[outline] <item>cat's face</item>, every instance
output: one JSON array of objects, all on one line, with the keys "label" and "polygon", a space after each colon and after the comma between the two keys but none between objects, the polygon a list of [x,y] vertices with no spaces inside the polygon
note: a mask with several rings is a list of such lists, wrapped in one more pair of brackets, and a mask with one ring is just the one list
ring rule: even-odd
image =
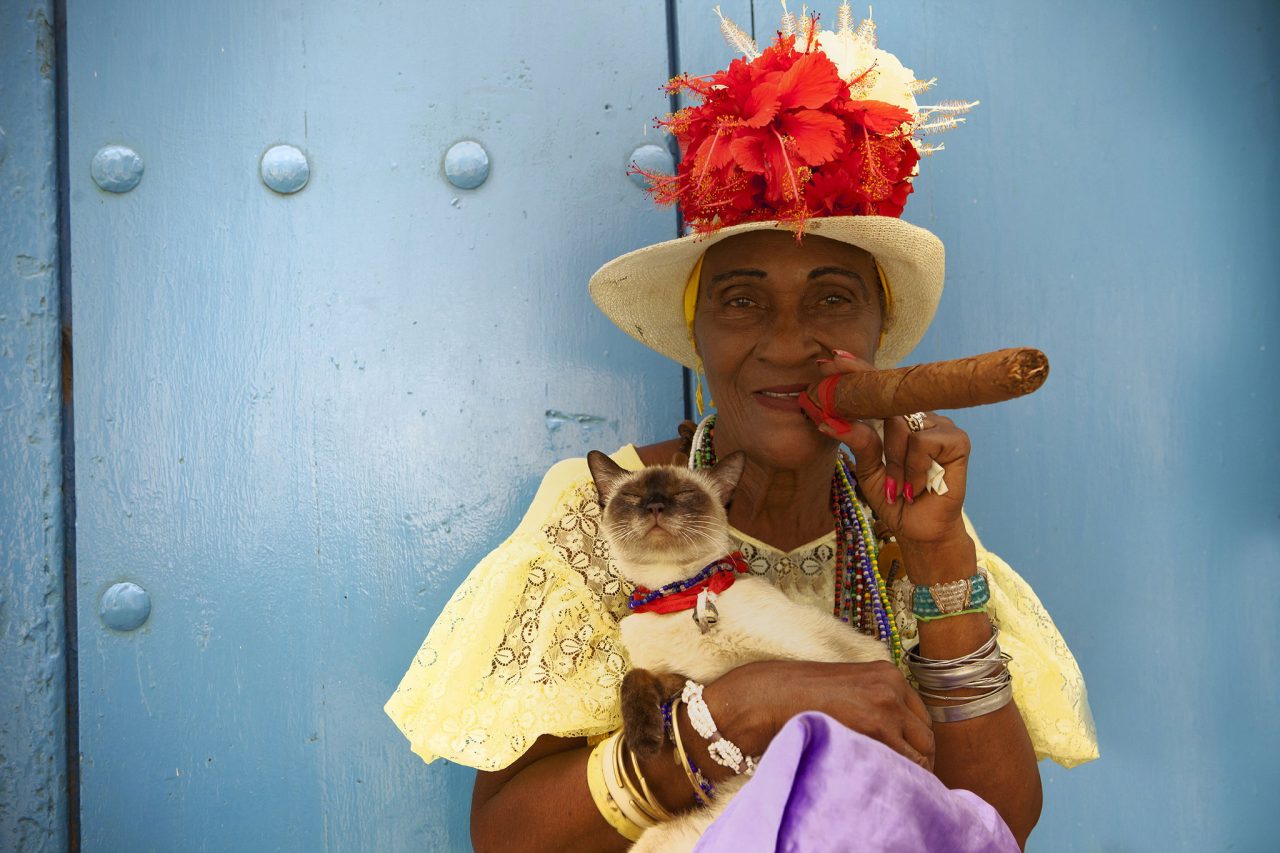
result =
[{"label": "cat's face", "polygon": [[593,450],[587,457],[603,506],[602,519],[603,529],[618,567],[632,581],[651,588],[679,579],[683,576],[666,576],[673,569],[682,570],[693,564],[705,565],[724,554],[729,542],[725,507],[741,475],[745,457],[742,453],[731,454],[708,471],[692,471],[676,466],[654,466],[631,472],[621,468],[603,454]]}]

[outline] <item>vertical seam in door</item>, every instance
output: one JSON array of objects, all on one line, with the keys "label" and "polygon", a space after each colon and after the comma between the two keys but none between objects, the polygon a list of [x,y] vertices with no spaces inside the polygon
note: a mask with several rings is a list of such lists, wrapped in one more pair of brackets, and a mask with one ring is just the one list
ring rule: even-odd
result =
[{"label": "vertical seam in door", "polygon": [[61,343],[60,372],[63,535],[64,551],[63,570],[65,688],[66,725],[65,734],[67,801],[67,842],[70,853],[80,851],[80,771],[78,727],[78,663],[75,525],[75,466],[73,385],[70,238],[68,80],[67,72],[66,0],[53,0],[55,50],[57,149],[59,321]]},{"label": "vertical seam in door", "polygon": [[[677,0],[666,0],[665,4],[668,56],[668,78],[672,78],[680,74],[679,41],[677,7]],[[693,419],[693,377],[689,368],[683,366],[681,370],[683,403],[683,419],[688,420]],[[667,134],[667,140],[674,164],[678,169],[680,153],[673,135]],[[669,96],[669,110],[675,113],[680,107],[680,96],[673,91]],[[676,212],[676,237],[682,236],[684,229],[682,213],[677,205]]]}]

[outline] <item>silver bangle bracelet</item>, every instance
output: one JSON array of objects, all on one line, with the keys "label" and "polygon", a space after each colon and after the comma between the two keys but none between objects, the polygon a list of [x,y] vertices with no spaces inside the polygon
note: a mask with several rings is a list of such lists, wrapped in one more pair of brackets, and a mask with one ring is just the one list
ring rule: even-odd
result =
[{"label": "silver bangle bracelet", "polygon": [[1012,698],[1012,684],[1010,683],[1004,687],[988,695],[966,703],[946,706],[926,705],[932,720],[936,722],[957,722],[982,716],[998,710],[1010,702]]},{"label": "silver bangle bracelet", "polygon": [[1008,671],[1004,670],[1000,674],[966,683],[962,687],[971,690],[984,691],[974,695],[962,696],[935,693],[924,687],[917,691],[920,696],[934,699],[975,701],[984,698],[997,692],[1011,684],[1012,680]]},{"label": "silver bangle bracelet", "polygon": [[905,657],[913,670],[950,670],[960,666],[996,659],[1000,654],[996,641],[998,631],[993,627],[992,636],[982,646],[970,653],[955,659],[936,659],[926,658],[920,654],[918,645],[906,651]]},{"label": "silver bangle bracelet", "polygon": [[911,674],[916,683],[923,687],[939,689],[951,689],[968,686],[973,682],[995,677],[1005,670],[1007,662],[1003,657],[972,665],[961,667],[948,671],[924,672],[911,668]]}]

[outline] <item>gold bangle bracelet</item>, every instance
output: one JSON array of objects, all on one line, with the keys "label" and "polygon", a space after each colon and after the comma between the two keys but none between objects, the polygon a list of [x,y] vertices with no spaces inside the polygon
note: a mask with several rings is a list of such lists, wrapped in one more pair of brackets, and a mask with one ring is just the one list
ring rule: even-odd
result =
[{"label": "gold bangle bracelet", "polygon": [[636,760],[636,754],[632,752],[630,747],[626,747],[627,756],[631,761],[631,768],[636,771],[636,779],[640,784],[640,791],[644,796],[645,806],[649,807],[660,822],[669,821],[674,815],[663,805],[661,800],[654,796],[652,790],[649,790],[649,785],[640,769],[640,762]]},{"label": "gold bangle bracelet", "polygon": [[634,842],[642,835],[643,828],[626,818],[609,793],[606,785],[603,761],[603,751],[612,748],[612,740],[616,735],[605,739],[595,746],[589,754],[587,769],[587,780],[592,797],[597,809],[606,822],[627,840]]},{"label": "gold bangle bracelet", "polygon": [[653,795],[634,755],[623,737],[619,740],[618,749],[619,754],[618,761],[619,775],[627,792],[636,800],[638,806],[655,822],[666,822],[674,817]]},{"label": "gold bangle bracelet", "polygon": [[619,731],[612,736],[606,750],[602,751],[601,757],[606,790],[612,800],[627,820],[642,830],[656,824],[657,820],[649,816],[637,801],[638,798],[629,792],[623,782],[622,769],[620,765],[621,755],[620,748],[624,735]]},{"label": "gold bangle bracelet", "polygon": [[694,792],[696,801],[703,806],[708,805],[708,801],[702,790],[689,765],[689,760],[682,743],[678,715],[678,711],[681,701],[677,696],[672,703],[671,716],[671,726],[675,748],[674,753],[676,762],[684,772]]}]

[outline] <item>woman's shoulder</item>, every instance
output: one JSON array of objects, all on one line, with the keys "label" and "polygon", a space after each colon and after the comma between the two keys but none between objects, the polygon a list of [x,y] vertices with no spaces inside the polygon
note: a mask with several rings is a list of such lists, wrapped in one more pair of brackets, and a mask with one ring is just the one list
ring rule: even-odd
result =
[{"label": "woman's shoulder", "polygon": [[[539,486],[514,535],[541,530],[550,518],[563,514],[566,504],[576,505],[581,502],[583,489],[593,490],[594,486],[585,456],[562,459],[553,464],[544,475]],[[642,449],[629,442],[608,455],[619,465],[628,470],[637,470],[648,465],[644,456],[654,444]]]}]

